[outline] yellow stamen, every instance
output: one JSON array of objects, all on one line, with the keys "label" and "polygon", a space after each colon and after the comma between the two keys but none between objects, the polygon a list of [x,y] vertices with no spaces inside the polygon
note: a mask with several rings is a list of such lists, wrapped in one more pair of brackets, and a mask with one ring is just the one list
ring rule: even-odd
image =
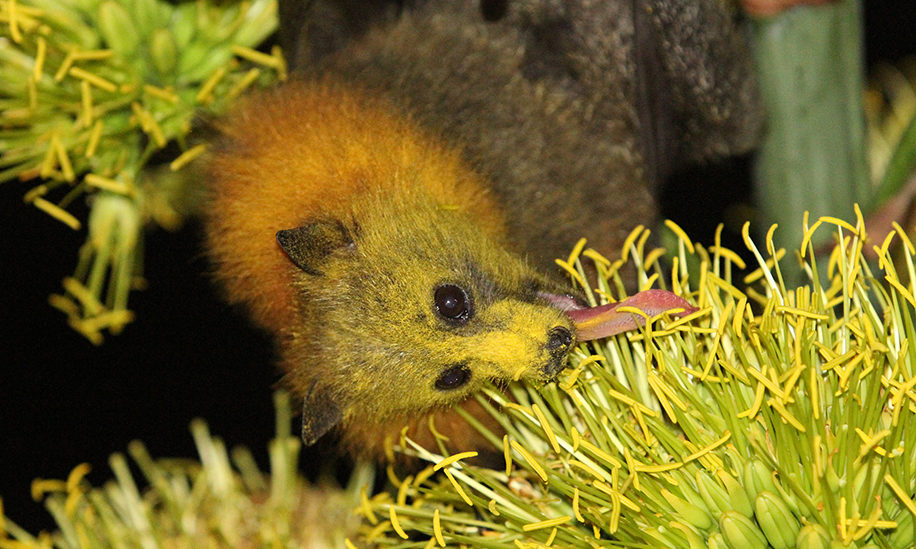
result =
[{"label": "yellow stamen", "polygon": [[10,30],[10,34],[13,41],[18,44],[22,41],[22,36],[19,25],[16,0],[8,0],[7,6],[8,8],[8,22]]},{"label": "yellow stamen", "polygon": [[66,492],[66,484],[64,481],[55,479],[41,479],[39,478],[34,480],[31,485],[31,494],[34,501],[40,501],[45,494],[55,492]]},{"label": "yellow stamen", "polygon": [[609,396],[630,407],[639,409],[643,413],[651,417],[656,417],[656,412],[643,404],[628,396],[612,389],[607,390]]},{"label": "yellow stamen", "polygon": [[911,305],[911,306],[916,307],[916,300],[910,292],[902,285],[895,279],[889,275],[885,275],[885,280],[893,286]]},{"label": "yellow stamen", "polygon": [[79,306],[73,301],[65,296],[57,294],[53,294],[48,297],[48,302],[50,306],[60,311],[69,316],[79,316]]},{"label": "yellow stamen", "polygon": [[621,247],[621,259],[624,263],[628,260],[630,251],[638,237],[642,234],[645,229],[644,225],[637,225],[628,235],[625,239]]},{"label": "yellow stamen", "polygon": [[716,332],[716,336],[708,353],[708,357],[702,373],[701,380],[705,380],[715,362],[716,357],[721,346],[721,342],[725,331],[728,325],[727,319],[734,313],[734,302],[729,300],[721,314],[720,321]]},{"label": "yellow stamen", "polygon": [[579,446],[595,456],[596,457],[610,464],[616,468],[622,467],[622,462],[615,458],[605,451],[584,439],[580,439]]},{"label": "yellow stamen", "polygon": [[214,89],[225,76],[227,73],[227,68],[224,66],[218,68],[202,85],[195,98],[198,103],[205,104],[209,102],[212,98],[212,93]]},{"label": "yellow stamen", "polygon": [[92,123],[93,119],[93,115],[92,111],[93,107],[91,91],[91,87],[88,81],[84,80],[80,82],[81,98],[81,122],[85,127],[89,127]]},{"label": "yellow stamen", "polygon": [[633,486],[636,490],[640,490],[640,479],[638,473],[638,467],[628,448],[624,447],[623,451],[625,460],[627,464],[627,467],[630,473],[630,479],[632,479]]},{"label": "yellow stamen", "polygon": [[159,147],[164,147],[167,141],[163,132],[160,126],[153,116],[137,102],[132,102],[131,107],[143,131],[148,134]]},{"label": "yellow stamen", "polygon": [[406,504],[407,490],[411,484],[413,479],[412,476],[408,476],[403,480],[398,488],[398,492],[396,500],[397,504],[402,506]]},{"label": "yellow stamen", "polygon": [[856,427],[855,431],[859,436],[863,442],[859,452],[859,460],[873,450],[877,452],[884,449],[882,448],[877,448],[877,446],[883,438],[891,434],[891,429],[886,429],[882,430],[872,436],[867,435],[862,429]]},{"label": "yellow stamen", "polygon": [[78,61],[87,60],[91,61],[108,59],[114,56],[114,52],[110,49],[104,49],[100,50],[93,50],[73,51],[73,57],[74,61]]},{"label": "yellow stamen", "polygon": [[205,152],[207,147],[203,144],[199,144],[185,151],[170,163],[170,171],[177,171],[192,161],[200,156]]},{"label": "yellow stamen", "polygon": [[162,88],[148,84],[145,84],[143,88],[144,92],[152,96],[174,104],[179,101],[178,95],[171,90]]},{"label": "yellow stamen", "polygon": [[497,508],[497,503],[495,499],[491,499],[488,504],[488,511],[495,516],[499,516],[500,514]]},{"label": "yellow stamen", "polygon": [[753,377],[761,384],[765,387],[776,397],[785,401],[786,398],[782,391],[782,388],[772,379],[766,374],[767,370],[764,365],[764,371],[759,371],[755,368],[751,367],[746,369],[747,373]]},{"label": "yellow stamen", "polygon": [[839,507],[839,532],[843,542],[843,546],[848,545],[851,540],[849,537],[847,527],[848,520],[846,517],[847,505],[847,501],[845,497],[841,497]]},{"label": "yellow stamen", "polygon": [[895,221],[894,221],[892,225],[894,227],[895,231],[905,244],[910,255],[916,255],[916,250],[906,231]]},{"label": "yellow stamen", "polygon": [[746,264],[740,256],[735,252],[727,248],[720,246],[711,246],[708,251],[723,257],[742,270],[746,269]]},{"label": "yellow stamen", "polygon": [[401,526],[399,520],[395,511],[395,505],[389,505],[389,510],[390,520],[393,527],[395,531],[400,537],[404,539],[408,539],[408,536]]},{"label": "yellow stamen", "polygon": [[438,543],[441,548],[446,546],[444,538],[442,534],[440,512],[437,507],[434,512],[433,521],[434,534],[436,542]]},{"label": "yellow stamen", "polygon": [[95,86],[105,91],[112,92],[117,91],[117,86],[112,82],[104,78],[76,66],[71,66],[67,72],[74,77],[86,81]]},{"label": "yellow stamen", "polygon": [[532,409],[547,437],[555,453],[560,454],[560,447],[549,423],[546,417],[536,403],[532,405]]},{"label": "yellow stamen", "polygon": [[754,400],[750,408],[737,414],[737,417],[742,418],[742,417],[753,418],[757,415],[764,401],[765,387],[762,383],[757,383],[755,390],[755,395]]},{"label": "yellow stamen", "polygon": [[271,47],[271,54],[277,61],[277,65],[275,69],[277,73],[278,78],[281,82],[286,80],[288,76],[288,68],[285,57],[282,50],[278,44]]},{"label": "yellow stamen", "polygon": [[505,472],[508,477],[511,473],[512,467],[511,451],[509,443],[508,435],[504,435],[502,439],[503,445],[503,450],[505,462]]},{"label": "yellow stamen", "polygon": [[579,506],[579,489],[575,486],[572,502],[572,506],[574,513],[575,518],[582,523],[586,522],[580,511]]},{"label": "yellow stamen", "polygon": [[525,461],[529,464],[534,471],[541,479],[544,483],[548,481],[548,476],[546,472],[543,468],[529,452],[514,440],[510,440],[510,443],[513,449],[520,454]]},{"label": "yellow stamen", "polygon": [[83,494],[81,490],[73,490],[68,492],[64,505],[64,511],[67,516],[72,518],[76,512],[77,506],[82,498]]},{"label": "yellow stamen", "polygon": [[573,279],[575,283],[584,288],[588,286],[584,279],[582,279],[581,275],[577,272],[575,268],[568,263],[560,259],[555,259],[555,263],[559,266],[570,275]]},{"label": "yellow stamen", "polygon": [[260,75],[262,71],[258,68],[252,68],[227,92],[226,97],[228,99],[234,99],[243,93]]},{"label": "yellow stamen", "polygon": [[280,60],[272,55],[263,53],[250,48],[238,45],[232,46],[232,53],[237,56],[252,62],[268,67],[268,68],[279,69],[281,65]]},{"label": "yellow stamen", "polygon": [[[605,479],[605,476],[601,475],[594,469],[579,460],[571,459],[568,464],[577,468],[581,469],[592,476],[596,479],[601,480]],[[614,470],[616,471],[616,467]]]},{"label": "yellow stamen", "polygon": [[459,495],[469,506],[474,506],[472,501],[464,490],[456,480],[449,469],[445,469],[444,472],[447,477],[454,487],[456,491]]},{"label": "yellow stamen", "polygon": [[668,228],[676,235],[681,242],[683,242],[690,254],[695,254],[695,248],[692,242],[684,230],[671,220],[665,220],[664,224]]},{"label": "yellow stamen", "polygon": [[727,442],[731,437],[730,431],[726,431],[723,436],[712,443],[693,453],[684,459],[684,464],[711,452],[713,450]]},{"label": "yellow stamen", "polygon": [[101,136],[103,128],[103,124],[102,120],[97,120],[94,125],[91,131],[85,154],[85,158],[92,158],[96,152]]},{"label": "yellow stamen", "polygon": [[653,473],[661,473],[677,469],[683,466],[683,463],[677,462],[664,464],[648,465],[634,460],[633,463],[634,470],[638,472]]},{"label": "yellow stamen", "polygon": [[83,180],[90,186],[100,189],[128,196],[133,196],[134,192],[134,188],[132,186],[120,181],[96,175],[97,174],[87,174]]},{"label": "yellow stamen", "polygon": [[801,433],[805,433],[806,431],[805,427],[790,413],[778,399],[767,399],[767,405],[774,409],[784,420],[795,428]]},{"label": "yellow stamen", "polygon": [[650,387],[657,398],[666,415],[671,419],[672,423],[677,423],[677,418],[673,408],[667,397],[666,393],[660,386],[662,383],[654,372],[650,372],[647,378],[647,381]]},{"label": "yellow stamen", "polygon": [[450,456],[442,460],[435,465],[433,469],[437,471],[449,466],[456,462],[466,458],[472,458],[477,456],[479,452],[473,451],[467,451],[456,454]]},{"label": "yellow stamen", "polygon": [[35,63],[33,67],[33,78],[36,82],[40,81],[43,75],[43,70],[46,57],[47,44],[43,36],[38,36],[36,43],[36,48]]},{"label": "yellow stamen", "polygon": [[595,262],[606,266],[610,266],[612,262],[604,256],[597,251],[591,248],[588,248],[582,252],[582,255],[590,259]]},{"label": "yellow stamen", "polygon": [[774,310],[777,313],[786,313],[798,316],[800,316],[820,321],[825,321],[829,319],[828,315],[824,314],[807,311],[789,306],[777,305]]},{"label": "yellow stamen", "polygon": [[667,250],[663,248],[654,248],[643,260],[643,269],[647,270],[652,268],[653,264],[657,263],[659,258],[663,257],[667,252]]},{"label": "yellow stamen", "polygon": [[611,509],[608,529],[611,534],[616,533],[618,528],[621,508],[621,503],[622,497],[619,492],[615,491],[611,493]]},{"label": "yellow stamen", "polygon": [[635,502],[615,490],[609,485],[600,481],[593,481],[591,485],[609,496],[619,498],[620,504],[638,513],[641,509]]},{"label": "yellow stamen", "polygon": [[854,226],[843,220],[832,216],[820,216],[819,221],[832,224],[846,229],[858,237],[858,232]]},{"label": "yellow stamen", "polygon": [[33,198],[32,204],[54,218],[62,222],[75,230],[78,230],[82,227],[80,221],[74,216],[62,208],[40,197]]},{"label": "yellow stamen", "polygon": [[522,525],[522,529],[527,532],[546,528],[550,528],[558,526],[570,521],[573,517],[569,516],[563,516],[555,518],[537,522]]},{"label": "yellow stamen", "polygon": [[434,473],[433,467],[427,465],[424,469],[417,473],[416,477],[413,482],[414,487],[418,487],[431,477]]},{"label": "yellow stamen", "polygon": [[65,180],[72,183],[75,179],[75,174],[70,160],[66,150],[59,139],[52,140],[52,146],[54,147],[57,158],[58,165],[60,166],[62,174]]},{"label": "yellow stamen", "polygon": [[550,547],[555,539],[558,532],[558,530],[555,526],[551,532],[551,533],[545,543],[546,546]]},{"label": "yellow stamen", "polygon": [[373,512],[368,496],[368,487],[362,486],[360,493],[360,504],[359,509],[367,520],[373,525],[378,524],[378,519]]}]

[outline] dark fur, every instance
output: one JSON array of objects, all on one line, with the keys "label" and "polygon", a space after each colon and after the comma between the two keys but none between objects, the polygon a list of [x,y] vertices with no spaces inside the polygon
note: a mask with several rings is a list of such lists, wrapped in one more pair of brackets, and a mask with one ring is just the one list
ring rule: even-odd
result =
[{"label": "dark fur", "polygon": [[294,70],[304,75],[330,73],[386,97],[463,151],[472,166],[490,180],[509,213],[509,234],[541,270],[553,269],[553,258],[564,256],[579,237],[586,236],[594,247],[613,257],[624,237],[636,224],[651,224],[657,213],[654,197],[659,183],[685,163],[747,151],[754,144],[760,127],[761,115],[750,59],[729,4],[722,0],[540,0],[495,1],[447,0],[388,1],[335,0],[280,0],[283,44]]}]

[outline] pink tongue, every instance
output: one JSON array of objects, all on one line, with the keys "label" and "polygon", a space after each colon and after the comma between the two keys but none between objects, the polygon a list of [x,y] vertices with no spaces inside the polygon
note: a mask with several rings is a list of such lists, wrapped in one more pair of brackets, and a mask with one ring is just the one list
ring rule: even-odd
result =
[{"label": "pink tongue", "polygon": [[699,310],[692,306],[684,299],[667,290],[649,289],[638,293],[619,302],[590,308],[574,308],[566,310],[566,314],[571,318],[577,329],[577,341],[587,341],[609,336],[638,328],[646,323],[641,315],[630,312],[621,312],[616,310],[623,306],[632,307],[640,310],[650,317],[675,309],[683,310],[673,315],[681,317]]}]

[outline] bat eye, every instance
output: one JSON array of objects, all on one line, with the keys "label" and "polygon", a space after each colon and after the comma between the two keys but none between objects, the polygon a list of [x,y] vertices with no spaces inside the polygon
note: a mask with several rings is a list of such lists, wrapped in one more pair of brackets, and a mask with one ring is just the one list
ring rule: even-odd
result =
[{"label": "bat eye", "polygon": [[468,321],[472,313],[472,309],[470,299],[466,291],[462,288],[453,284],[443,284],[436,288],[434,294],[434,302],[437,313],[443,318],[454,323],[462,324]]},{"label": "bat eye", "polygon": [[446,368],[439,376],[436,380],[435,385],[436,389],[444,391],[456,389],[465,385],[471,379],[471,373],[465,364],[457,364]]}]

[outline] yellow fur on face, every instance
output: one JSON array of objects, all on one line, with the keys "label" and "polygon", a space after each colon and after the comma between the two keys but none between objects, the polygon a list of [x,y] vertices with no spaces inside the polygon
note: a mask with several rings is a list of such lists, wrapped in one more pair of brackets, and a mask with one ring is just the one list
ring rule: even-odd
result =
[{"label": "yellow fur on face", "polygon": [[[383,437],[397,431],[407,421],[461,402],[486,381],[507,381],[524,377],[543,378],[558,359],[545,348],[550,330],[560,327],[573,331],[569,319],[536,296],[551,285],[508,248],[503,215],[481,178],[462,164],[456,152],[446,149],[380,104],[332,84],[295,84],[253,98],[221,126],[226,138],[211,160],[212,197],[206,226],[208,247],[216,266],[216,275],[232,301],[246,304],[256,322],[275,333],[289,384],[302,398],[317,398],[313,405],[339,408],[345,441],[354,446],[368,441],[350,439],[376,433],[367,450],[377,451]],[[350,239],[301,260],[315,262],[300,270],[278,245],[275,233],[315,223],[330,223]],[[453,323],[436,312],[434,290],[444,284],[460,286],[470,298],[473,312],[466,322]],[[458,365],[470,374],[466,385],[445,391],[435,384],[443,372]]]}]

